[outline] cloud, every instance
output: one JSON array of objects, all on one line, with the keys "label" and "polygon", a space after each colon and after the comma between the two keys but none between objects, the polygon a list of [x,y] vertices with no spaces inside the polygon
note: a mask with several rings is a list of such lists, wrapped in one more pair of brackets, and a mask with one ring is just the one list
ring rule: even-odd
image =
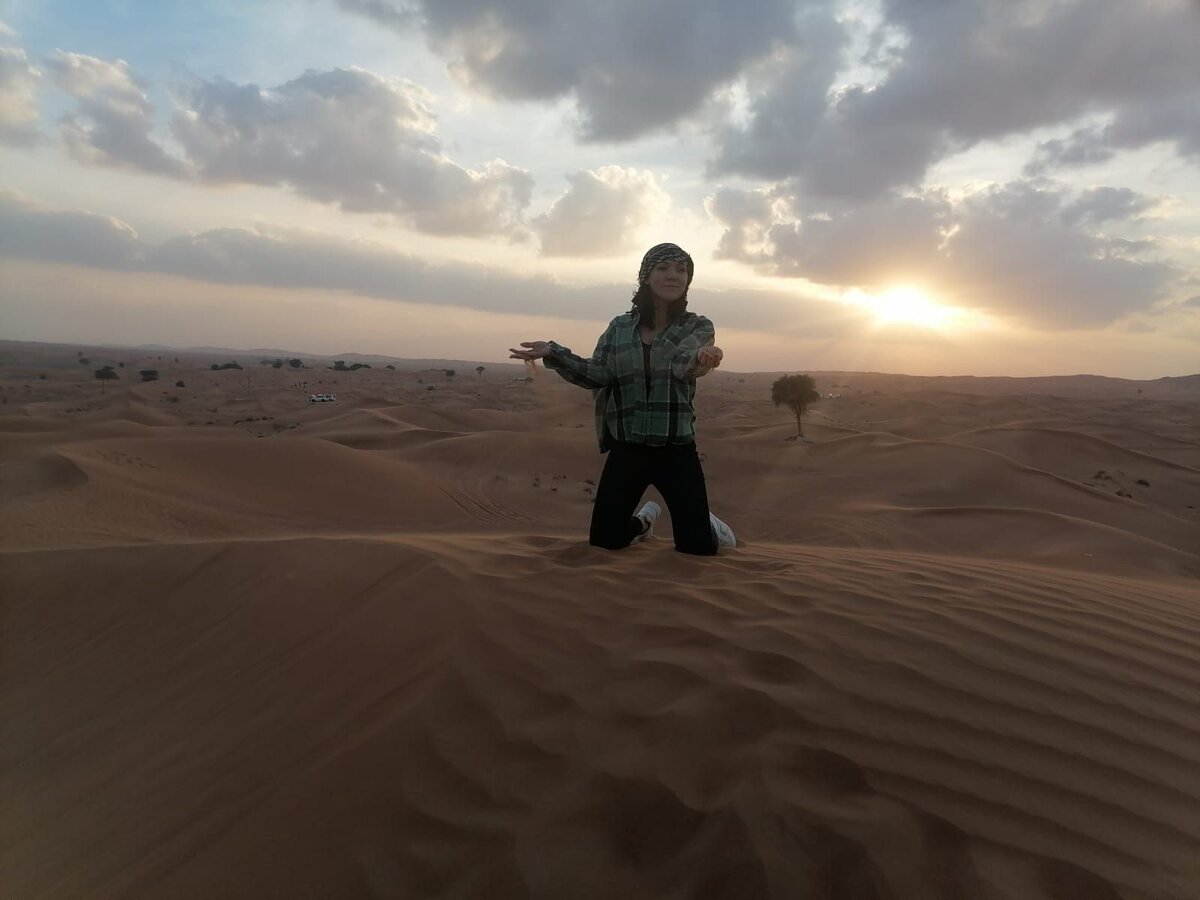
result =
[{"label": "cloud", "polygon": [[533,178],[525,171],[497,159],[476,172],[457,165],[444,155],[426,93],[410,82],[385,78],[357,68],[306,73],[272,90],[219,80],[199,82],[183,95],[172,128],[200,179],[216,182],[237,182],[287,186],[308,197],[354,212],[390,213],[406,220],[420,231],[438,234],[524,236],[522,217],[532,192]]},{"label": "cloud", "polygon": [[[120,220],[91,213],[47,210],[9,194],[0,194],[0,256],[81,265],[124,272],[166,274],[209,283],[348,293],[385,300],[587,321],[605,321],[628,309],[635,285],[632,271],[628,283],[573,286],[542,276],[527,276],[476,264],[432,265],[417,257],[367,242],[351,242],[319,234],[278,229],[223,228],[171,238],[154,247],[140,241],[132,228]],[[691,308],[718,317],[726,327],[834,340],[848,337],[864,324],[862,311],[788,291],[709,291],[695,287],[690,293]]]},{"label": "cloud", "polygon": [[[1195,48],[1200,37],[1200,21],[1190,0],[1126,3],[1119,0],[1060,0],[1050,3],[962,0],[953,4],[931,4],[923,0],[885,0],[882,27],[903,34],[877,84],[837,84],[838,61],[816,47],[798,47],[751,104],[748,123],[719,132],[712,172],[768,179],[796,178],[806,194],[865,199],[904,187],[918,188],[928,168],[943,156],[984,142],[1105,113],[1113,118],[1109,127],[1077,129],[1072,137],[1045,143],[1034,161],[1038,169],[1101,159],[1115,148],[1136,147],[1155,141],[1173,141],[1181,154],[1194,155],[1200,146],[1200,90],[1195,77]],[[809,14],[816,23],[830,12],[814,7]],[[824,30],[836,37],[835,23],[824,21]]]},{"label": "cloud", "polygon": [[1023,169],[1026,175],[1042,175],[1060,168],[1077,168],[1106,162],[1115,156],[1116,151],[1103,128],[1091,126],[1074,130],[1068,137],[1051,139],[1039,142],[1032,157]]},{"label": "cloud", "polygon": [[48,60],[47,67],[58,85],[79,100],[78,109],[63,119],[62,133],[69,153],[80,162],[141,170],[165,175],[180,176],[184,174],[184,164],[169,155],[150,137],[155,109],[136,82],[128,65],[123,59],[111,63],[94,57],[57,50]]},{"label": "cloud", "polygon": [[184,153],[183,160],[170,156],[151,136],[155,110],[124,61],[109,62],[80,54],[57,51],[47,65],[58,85],[80,100],[78,109],[63,121],[63,136],[71,156],[86,164],[115,166],[213,183],[247,183],[282,187],[349,212],[393,214],[420,232],[443,235],[528,237],[523,213],[530,201],[534,181],[528,172],[499,159],[473,170],[457,165],[444,154],[426,92],[410,82],[384,78],[358,68],[308,72],[272,90],[223,80],[200,80],[179,91],[171,129]]},{"label": "cloud", "polygon": [[143,256],[144,248],[132,227],[116,218],[82,211],[47,210],[8,191],[0,191],[0,248],[6,258],[22,258],[123,270],[136,268]]},{"label": "cloud", "polygon": [[[42,137],[37,126],[39,117],[38,94],[42,74],[29,60],[23,48],[0,47],[0,142],[21,146],[37,143]],[[0,37],[10,36],[0,33]]]},{"label": "cloud", "polygon": [[705,202],[711,216],[726,229],[718,245],[718,256],[749,262],[774,275],[805,278],[818,283],[874,289],[928,276],[940,263],[940,246],[952,222],[952,204],[939,192],[931,191],[921,195],[892,194],[859,204],[830,204],[788,193],[786,184],[769,191],[720,190]]},{"label": "cloud", "polygon": [[771,190],[744,190],[723,188],[705,199],[705,208],[711,218],[726,227],[713,254],[716,259],[726,259],[754,264],[768,261],[769,254],[766,246],[769,229],[775,220],[783,216]]},{"label": "cloud", "polygon": [[941,278],[961,305],[980,308],[1053,327],[1093,327],[1107,324],[1135,311],[1148,309],[1165,296],[1178,271],[1169,262],[1131,260],[1123,254],[1110,252],[1103,238],[1065,222],[1063,212],[1069,208],[1061,194],[1019,181],[968,198],[957,213],[958,228],[947,244]]},{"label": "cloud", "polygon": [[805,277],[826,284],[852,284],[870,290],[921,277],[937,267],[943,234],[950,225],[950,203],[936,191],[922,195],[891,195],[830,212],[819,207],[800,222],[773,225],[767,234],[776,251],[775,258],[778,274]]},{"label": "cloud", "polygon": [[[1132,220],[1155,201],[1124,189],[1101,187],[1074,195],[1039,182],[1020,180],[971,194],[955,204],[939,191],[887,195],[863,204],[824,205],[798,194],[788,200],[793,221],[777,220],[781,206],[765,207],[755,196],[742,208],[729,200],[709,206],[733,246],[747,230],[766,235],[765,247],[752,261],[774,274],[871,292],[904,283],[917,283],[949,305],[978,309],[1050,328],[1097,327],[1160,302],[1180,273],[1176,265],[1146,256],[1158,248],[1154,241],[1103,236],[1086,227],[1097,223]],[[732,209],[732,219],[721,218]]]},{"label": "cloud", "polygon": [[580,136],[587,141],[623,141],[671,126],[698,111],[719,88],[736,80],[745,67],[767,56],[793,33],[793,0],[765,0],[740,6],[721,0],[661,0],[651,3],[596,3],[589,0],[536,0],[520,3],[499,3],[494,0],[417,0],[410,6],[393,3],[340,0],[341,7],[407,29],[406,11],[414,7],[433,50],[447,60],[450,71],[477,90],[507,100],[553,100],[571,95],[578,105]]},{"label": "cloud", "polygon": [[356,13],[391,28],[400,31],[406,30],[420,21],[413,10],[398,6],[385,0],[336,0],[337,4],[348,11]]},{"label": "cloud", "polygon": [[629,250],[637,244],[643,225],[669,207],[669,196],[659,185],[651,172],[615,166],[605,166],[593,171],[580,171],[567,176],[570,187],[535,224],[541,238],[542,254],[548,256],[602,256]]},{"label": "cloud", "polygon": [[1157,205],[1158,201],[1154,198],[1140,194],[1128,188],[1102,186],[1085,190],[1079,198],[1065,205],[1061,212],[1064,224],[1071,226],[1082,220],[1096,224],[1107,221],[1129,221]]}]

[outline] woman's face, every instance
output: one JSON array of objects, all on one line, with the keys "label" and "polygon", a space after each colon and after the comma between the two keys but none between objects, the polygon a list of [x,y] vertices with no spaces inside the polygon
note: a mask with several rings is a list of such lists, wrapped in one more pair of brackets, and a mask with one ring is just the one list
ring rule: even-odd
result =
[{"label": "woman's face", "polygon": [[649,274],[648,284],[652,292],[657,298],[670,302],[674,301],[680,298],[686,290],[688,285],[688,273],[686,263],[682,260],[665,260],[656,264]]}]

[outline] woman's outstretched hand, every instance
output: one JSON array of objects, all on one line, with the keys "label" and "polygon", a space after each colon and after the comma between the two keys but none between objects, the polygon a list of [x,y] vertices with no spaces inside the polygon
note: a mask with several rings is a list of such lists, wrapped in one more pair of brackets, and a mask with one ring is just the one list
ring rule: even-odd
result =
[{"label": "woman's outstretched hand", "polygon": [[510,358],[519,359],[528,361],[543,358],[551,354],[551,349],[549,343],[545,341],[535,341],[531,342],[522,342],[520,346],[527,349],[520,349],[510,348]]},{"label": "woman's outstretched hand", "polygon": [[699,349],[697,353],[697,361],[700,365],[710,369],[718,368],[723,358],[723,351],[719,348],[715,346],[706,346]]}]

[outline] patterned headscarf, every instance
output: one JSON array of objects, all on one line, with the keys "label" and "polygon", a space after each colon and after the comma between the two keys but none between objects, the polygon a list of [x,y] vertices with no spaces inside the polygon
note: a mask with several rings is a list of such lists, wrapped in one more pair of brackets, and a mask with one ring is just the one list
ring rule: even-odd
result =
[{"label": "patterned headscarf", "polygon": [[643,258],[638,276],[639,285],[645,285],[651,272],[659,262],[671,260],[678,260],[686,263],[689,287],[694,275],[694,263],[690,255],[673,243],[661,243],[648,250]]}]

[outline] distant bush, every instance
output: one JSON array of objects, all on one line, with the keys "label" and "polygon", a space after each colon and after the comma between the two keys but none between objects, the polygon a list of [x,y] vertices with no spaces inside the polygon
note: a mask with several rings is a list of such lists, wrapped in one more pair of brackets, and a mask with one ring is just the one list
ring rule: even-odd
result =
[{"label": "distant bush", "polygon": [[125,367],[125,363],[123,362],[119,362],[118,365],[118,367],[123,368]]},{"label": "distant bush", "polygon": [[99,380],[109,380],[118,379],[119,376],[112,366],[104,366],[95,370],[94,377]]},{"label": "distant bush", "polygon": [[84,365],[90,365],[90,359],[81,356],[78,360],[79,364]]},{"label": "distant bush", "polygon": [[232,369],[240,370],[243,368],[235,361],[222,364],[213,363],[210,367],[213,371]]},{"label": "distant bush", "polygon": [[477,376],[478,374],[480,377],[485,370],[485,367],[482,365],[480,365],[476,367]]},{"label": "distant bush", "polygon": [[391,364],[387,364],[389,365],[386,365],[386,368],[393,371],[395,370],[395,366]]},{"label": "distant bush", "polygon": [[39,379],[42,380],[46,380],[48,376],[44,373],[43,373],[39,375]]},{"label": "distant bush", "polygon": [[288,361],[289,365],[293,368],[303,368],[303,361],[298,358],[293,358]]},{"label": "distant bush", "polygon": [[139,370],[139,373],[143,382],[148,382],[157,381],[159,376],[157,370],[149,369]]},{"label": "distant bush", "polygon": [[444,370],[446,377],[450,378],[455,376],[455,369],[446,369]]},{"label": "distant bush", "polygon": [[347,366],[343,360],[337,360],[335,365],[327,368],[337,371],[353,371],[365,368],[371,368],[370,364],[355,363],[349,366]]},{"label": "distant bush", "polygon": [[186,386],[184,381],[180,380],[179,380],[174,384],[178,388],[182,388]]}]

